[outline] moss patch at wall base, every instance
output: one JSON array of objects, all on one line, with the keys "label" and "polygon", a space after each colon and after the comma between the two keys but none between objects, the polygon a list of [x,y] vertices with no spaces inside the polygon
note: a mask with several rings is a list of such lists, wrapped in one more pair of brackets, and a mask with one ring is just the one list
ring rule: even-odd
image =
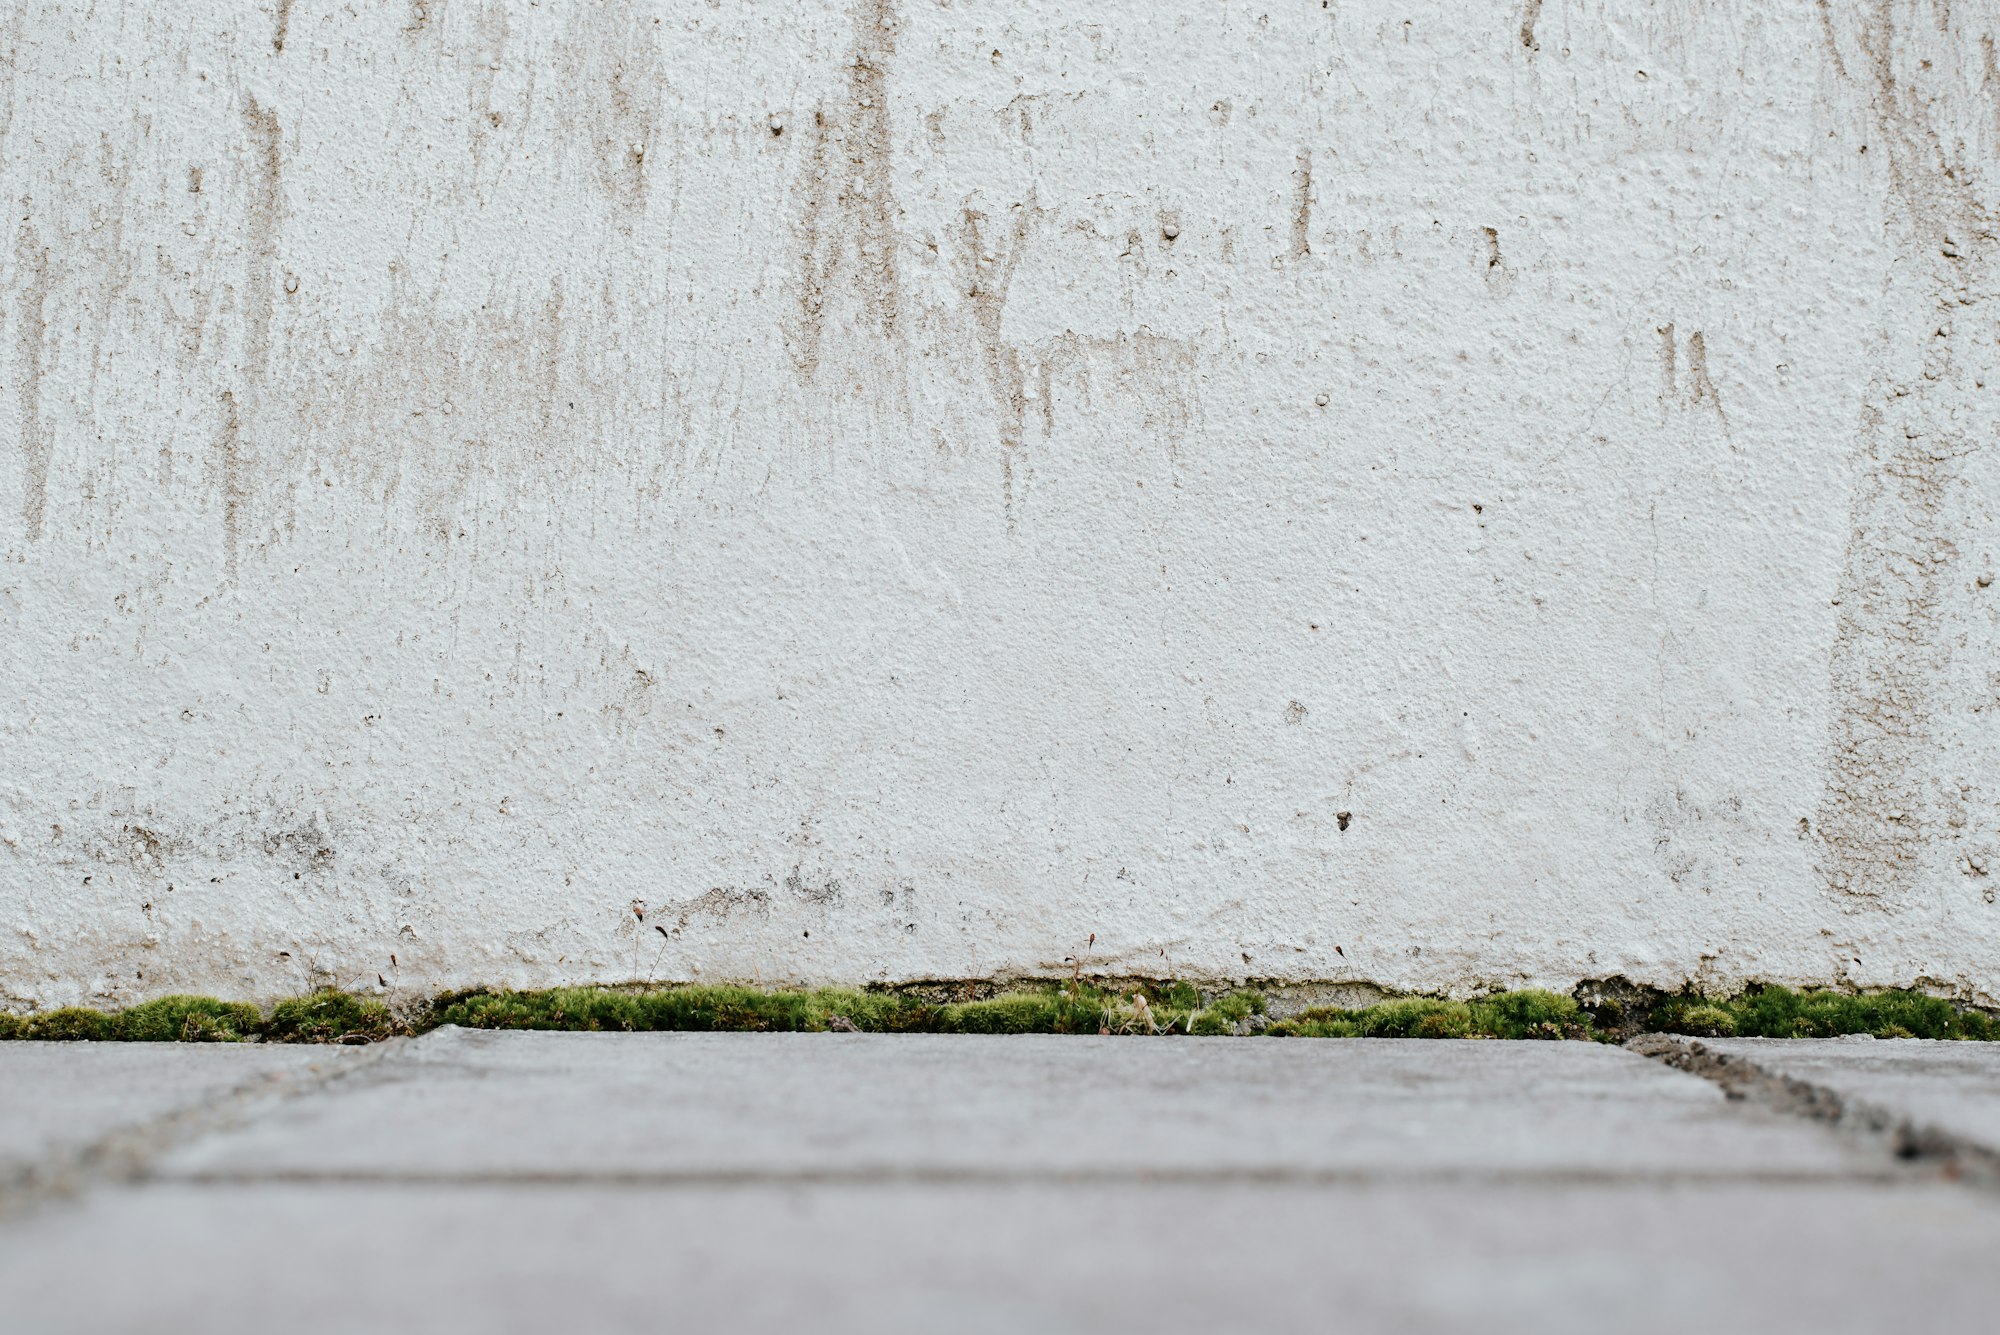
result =
[{"label": "moss patch at wall base", "polygon": [[874,989],[766,989],[737,985],[465,991],[396,1011],[378,1000],[328,989],[280,1002],[267,1016],[254,1005],[178,995],[110,1013],[75,1007],[27,1015],[0,1013],[0,1039],[220,1042],[363,1043],[455,1025],[471,1028],[609,1032],[647,1031],[1155,1035],[1470,1039],[1619,1040],[1649,1031],[1717,1037],[1830,1037],[1850,1034],[1991,1041],[2000,1038],[2000,1019],[1914,990],[1858,993],[1759,987],[1726,999],[1629,989],[1617,1001],[1605,1000],[1597,984],[1581,985],[1577,997],[1529,988],[1464,1001],[1407,996],[1353,1008],[1318,1006],[1277,1021],[1268,1020],[1266,995],[1251,989],[1208,993],[1181,981],[1111,983],[1077,980],[1000,989],[973,984]]},{"label": "moss patch at wall base", "polygon": [[594,988],[477,992],[439,998],[426,1018],[428,1025],[456,1024],[468,1027],[612,1031],[746,1031],[1025,1034],[1229,1033],[1264,1006],[1260,995],[1237,992],[1209,998],[1185,983],[1121,993],[1081,982],[1007,991],[977,1000],[945,1001],[912,991],[825,989],[768,991],[744,986],[690,986],[634,991]]},{"label": "moss patch at wall base", "polygon": [[1589,1017],[1572,997],[1530,988],[1468,1002],[1423,998],[1400,998],[1357,1009],[1313,1008],[1272,1026],[1266,1032],[1276,1036],[1341,1037],[1545,1039],[1584,1039],[1612,1037],[1595,1030]]}]

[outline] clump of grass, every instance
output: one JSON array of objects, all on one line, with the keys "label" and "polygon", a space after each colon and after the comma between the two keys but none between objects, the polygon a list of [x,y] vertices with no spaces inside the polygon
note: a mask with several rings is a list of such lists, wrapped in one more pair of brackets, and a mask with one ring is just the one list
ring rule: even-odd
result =
[{"label": "clump of grass", "polygon": [[299,1043],[368,1043],[411,1031],[382,1002],[328,988],[277,1003],[270,1018],[262,1023],[260,1032],[267,1041]]}]

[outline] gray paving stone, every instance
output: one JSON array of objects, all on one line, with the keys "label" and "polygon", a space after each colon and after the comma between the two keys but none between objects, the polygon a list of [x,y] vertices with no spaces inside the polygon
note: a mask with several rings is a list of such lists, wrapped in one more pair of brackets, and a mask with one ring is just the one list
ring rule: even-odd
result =
[{"label": "gray paving stone", "polygon": [[283,1107],[240,1134],[192,1146],[161,1161],[162,1173],[216,1176],[427,1176],[692,1181],[778,1176],[1249,1175],[1273,1178],[1318,1174],[1841,1175],[1858,1170],[1854,1153],[1835,1138],[1807,1135],[1779,1115],[1730,1106],[1710,1084],[1613,1047],[1581,1043],[1513,1044],[1467,1042],[824,1035],[564,1034],[441,1030],[320,1098]]},{"label": "gray paving stone", "polygon": [[[1346,1331],[1589,1331],[1982,1329],[2000,1302],[2000,1268],[1989,1264],[2000,1195],[1942,1179],[1810,1121],[1725,1099],[1714,1084],[1623,1050],[1594,1044],[809,1035],[591,1035],[442,1031],[412,1043],[360,1052],[238,1049],[236,1074],[294,1062],[365,1060],[333,1082],[297,1081],[292,1097],[253,1100],[253,1115],[159,1151],[140,1182],[110,1183],[0,1218],[0,1288],[7,1334],[78,1331],[915,1331],[1340,1329]],[[76,1047],[12,1060],[0,1109],[7,1144],[61,1144],[20,1127],[125,1069],[166,1070],[115,1113],[141,1118],[159,1087],[226,1099],[218,1049]]]},{"label": "gray paving stone", "polygon": [[1771,1073],[1805,1081],[1894,1112],[1923,1127],[1935,1127],[2000,1154],[2000,1043],[1938,1042],[1910,1039],[1878,1040],[1863,1037],[1825,1040],[1757,1039],[1702,1040],[1711,1051],[1746,1057]]},{"label": "gray paving stone", "polygon": [[268,1045],[0,1042],[0,1181],[54,1157],[75,1152],[121,1129],[137,1126],[235,1094],[257,1092],[284,1078],[332,1068],[362,1057],[355,1049]]},{"label": "gray paving stone", "polygon": [[324,1186],[152,1187],[52,1214],[30,1240],[0,1236],[0,1282],[12,1335],[396,1331],[453,1332],[1042,1332],[1303,1330],[1687,1335],[1692,1332],[1861,1332],[1989,1329],[2000,1286],[1990,1255],[2000,1211],[1965,1189],[1814,1182],[1753,1186],[1628,1183],[1576,1186],[1380,1182],[1331,1187],[950,1185],[577,1188]]}]

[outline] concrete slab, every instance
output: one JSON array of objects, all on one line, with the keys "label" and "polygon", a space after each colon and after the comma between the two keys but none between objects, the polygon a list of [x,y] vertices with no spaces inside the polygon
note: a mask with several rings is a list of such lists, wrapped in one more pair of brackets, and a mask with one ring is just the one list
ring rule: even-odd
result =
[{"label": "concrete slab", "polygon": [[159,1173],[205,1177],[660,1181],[948,1179],[1128,1175],[1275,1180],[1378,1174],[1570,1177],[1847,1175],[1873,1167],[1839,1139],[1809,1134],[1779,1115],[1727,1105],[1716,1087],[1620,1049],[1596,1044],[1044,1037],[507,1033],[442,1029],[320,1098],[278,1109],[244,1132],[191,1145],[160,1160]]},{"label": "concrete slab", "polygon": [[1881,1040],[1863,1037],[1825,1040],[1754,1039],[1701,1040],[1712,1051],[1746,1058],[1773,1074],[1802,1080],[1896,1113],[1920,1127],[1936,1128],[2000,1154],[2000,1044],[1903,1039]]},{"label": "concrete slab", "polygon": [[[1716,1085],[1620,1049],[1587,1044],[903,1037],[852,1035],[585,1035],[444,1031],[390,1049],[239,1051],[249,1064],[371,1061],[287,1099],[248,1100],[246,1116],[153,1156],[140,1175],[0,1218],[0,1283],[8,1332],[701,1330],[849,1332],[1301,1328],[1402,1332],[1784,1330],[1979,1329],[2000,1304],[2000,1270],[1989,1264],[2000,1195],[1946,1182],[1811,1121],[1724,1099]],[[90,1083],[76,1074],[133,1062],[221,1070],[216,1049],[77,1047],[13,1059],[0,1126]]]},{"label": "concrete slab", "polygon": [[539,1189],[514,1186],[157,1186],[47,1216],[32,1237],[0,1235],[0,1282],[12,1332],[162,1332],[544,1331],[1007,1332],[1318,1330],[1419,1332],[1512,1331],[1686,1335],[1688,1331],[1984,1330],[2000,1297],[1990,1246],[2000,1215],[1984,1198],[1962,1190],[1800,1182],[1780,1187],[1379,1183],[1326,1189],[1259,1186],[853,1186]]},{"label": "concrete slab", "polygon": [[355,1049],[265,1045],[0,1042],[0,1182],[84,1148],[114,1133],[231,1097],[254,1095],[285,1079],[333,1069],[362,1057]]}]

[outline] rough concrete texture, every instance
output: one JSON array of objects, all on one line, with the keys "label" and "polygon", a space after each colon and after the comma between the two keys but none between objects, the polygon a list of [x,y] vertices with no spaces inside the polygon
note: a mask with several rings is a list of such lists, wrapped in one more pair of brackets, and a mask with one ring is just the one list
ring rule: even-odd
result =
[{"label": "rough concrete texture", "polygon": [[[0,1279],[12,1332],[690,1329],[857,1331],[1326,1328],[1361,1331],[1856,1331],[1985,1328],[2000,1292],[1991,1252],[2000,1198],[1886,1154],[1869,1154],[1824,1125],[1724,1098],[1718,1086],[1619,1049],[1587,1044],[862,1036],[483,1034],[446,1030],[377,1050],[378,1059],[222,1130],[163,1148],[129,1181],[31,1203],[0,1224]],[[102,1046],[76,1045],[23,1080],[53,1104],[120,1078]],[[0,1044],[0,1080],[21,1076],[14,1047]]]},{"label": "rough concrete texture", "polygon": [[10,231],[0,254],[0,980],[16,1006],[197,989],[264,999],[318,980],[385,990],[643,977],[851,981],[1091,970],[1457,989],[1623,975],[1648,983],[1915,983],[2000,999],[2000,617],[1995,309],[2000,7],[1993,0],[1615,5],[1596,0],[1218,5],[1207,0],[797,3],[100,3],[10,6],[0,25],[0,127]]}]

